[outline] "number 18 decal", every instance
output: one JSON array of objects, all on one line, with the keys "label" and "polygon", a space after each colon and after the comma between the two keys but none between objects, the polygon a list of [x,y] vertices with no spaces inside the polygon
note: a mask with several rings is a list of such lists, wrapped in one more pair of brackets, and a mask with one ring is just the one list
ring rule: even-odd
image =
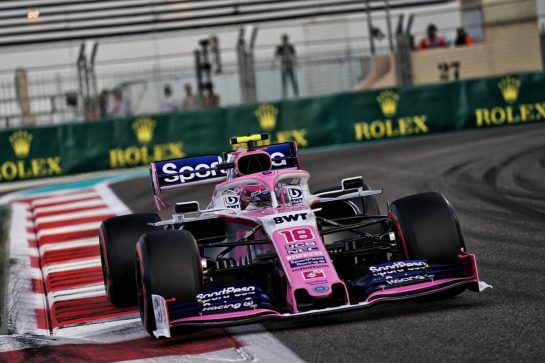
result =
[{"label": "number 18 decal", "polygon": [[297,228],[296,229],[286,230],[280,232],[284,237],[285,238],[287,243],[291,243],[297,241],[304,241],[314,239],[314,236],[311,228]]}]

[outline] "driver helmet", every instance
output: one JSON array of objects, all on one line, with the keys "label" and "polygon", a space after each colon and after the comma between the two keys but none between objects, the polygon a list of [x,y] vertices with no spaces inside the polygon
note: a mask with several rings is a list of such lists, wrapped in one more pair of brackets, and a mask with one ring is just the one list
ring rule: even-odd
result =
[{"label": "driver helmet", "polygon": [[272,206],[271,194],[267,187],[263,185],[246,185],[242,187],[241,200],[243,204],[244,208],[259,208],[268,207]]}]

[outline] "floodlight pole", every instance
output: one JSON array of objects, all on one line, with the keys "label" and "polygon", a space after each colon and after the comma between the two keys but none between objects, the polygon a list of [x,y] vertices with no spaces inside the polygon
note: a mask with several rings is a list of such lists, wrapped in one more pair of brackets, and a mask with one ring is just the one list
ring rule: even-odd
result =
[{"label": "floodlight pole", "polygon": [[255,69],[254,48],[256,42],[258,30],[257,27],[253,27],[251,31],[249,42],[246,41],[246,34],[244,28],[240,28],[239,35],[237,42],[237,50],[239,74],[239,81],[241,97],[241,103],[257,103],[257,95]]},{"label": "floodlight pole", "polygon": [[371,55],[375,55],[376,51],[375,46],[373,32],[372,20],[370,4],[369,5],[369,0],[365,0],[366,6],[366,10],[368,27],[368,31],[370,43],[370,51]]},{"label": "floodlight pole", "polygon": [[388,38],[389,42],[390,51],[393,52],[394,50],[393,39],[392,30],[391,17],[389,0],[384,0],[387,25]]}]

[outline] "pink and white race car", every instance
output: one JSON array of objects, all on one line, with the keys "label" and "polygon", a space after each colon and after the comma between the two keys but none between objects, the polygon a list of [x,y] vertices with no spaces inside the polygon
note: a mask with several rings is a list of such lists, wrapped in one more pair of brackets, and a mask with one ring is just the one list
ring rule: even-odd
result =
[{"label": "pink and white race car", "polygon": [[[280,319],[364,308],[380,302],[409,299],[431,294],[453,296],[465,290],[480,291],[489,286],[479,279],[474,255],[467,253],[457,218],[451,205],[440,193],[421,193],[401,198],[388,205],[387,214],[380,213],[376,197],[382,191],[370,189],[361,177],[343,179],[339,186],[315,193],[309,191],[309,173],[300,169],[296,143],[292,142],[256,147],[256,142],[267,139],[266,133],[230,139],[232,144],[246,144],[247,148],[220,155],[199,156],[151,163],[150,172],[156,206],[160,211],[173,210],[172,219],[161,221],[156,213],[132,214],[104,220],[100,230],[101,257],[107,294],[112,304],[119,306],[138,305],[145,329],[154,337],[171,337],[171,328],[187,326],[201,327],[250,323],[265,319]],[[217,183],[209,205],[202,210],[198,202],[170,203],[163,199],[164,192],[200,183]]]}]

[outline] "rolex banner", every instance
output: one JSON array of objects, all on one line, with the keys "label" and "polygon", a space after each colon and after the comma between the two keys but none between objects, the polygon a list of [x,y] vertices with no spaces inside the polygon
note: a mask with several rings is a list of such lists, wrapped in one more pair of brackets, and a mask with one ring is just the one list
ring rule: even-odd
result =
[{"label": "rolex banner", "polygon": [[265,132],[272,136],[266,143],[277,143],[295,140],[301,148],[378,140],[474,128],[484,128],[535,122],[545,120],[545,73],[508,76],[424,86],[417,86],[362,92],[349,92],[329,96],[179,113],[139,116],[131,118],[0,131],[0,182],[23,180],[101,170],[127,168],[148,164],[152,161],[225,151],[229,149],[228,139],[233,136]]}]

